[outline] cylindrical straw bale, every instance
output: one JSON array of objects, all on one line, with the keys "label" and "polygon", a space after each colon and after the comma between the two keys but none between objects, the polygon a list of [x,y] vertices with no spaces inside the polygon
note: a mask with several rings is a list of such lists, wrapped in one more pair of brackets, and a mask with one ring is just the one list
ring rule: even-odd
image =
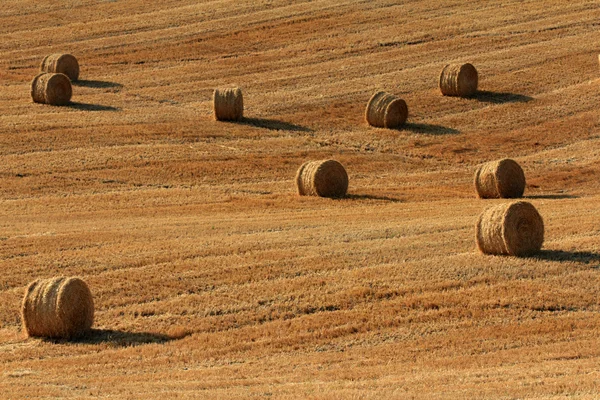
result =
[{"label": "cylindrical straw bale", "polygon": [[213,106],[215,119],[219,121],[240,121],[243,117],[243,98],[241,88],[226,88],[224,89],[215,89],[213,97]]},{"label": "cylindrical straw bale", "polygon": [[519,201],[511,203],[496,205],[484,210],[477,221],[476,232],[477,244],[480,251],[485,254],[501,255],[524,256],[533,254],[541,250],[544,238],[544,224],[542,218],[534,206],[527,202]]},{"label": "cylindrical straw bale", "polygon": [[366,120],[371,126],[385,128],[397,128],[404,124],[408,115],[408,110],[406,102],[396,96],[383,91],[379,91],[372,96],[368,102],[365,114]]},{"label": "cylindrical straw bale", "polygon": [[450,96],[468,97],[473,95],[477,91],[478,81],[478,74],[476,69],[470,62],[465,64],[447,64],[442,70],[440,75],[439,84],[440,89],[443,95]]},{"label": "cylindrical straw bale", "polygon": [[348,188],[348,176],[342,164],[334,160],[320,160],[316,161],[306,161],[298,170],[296,176],[296,183],[299,195],[329,197],[335,198],[345,196]]},{"label": "cylindrical straw bale", "polygon": [[78,278],[57,277],[49,279],[33,281],[27,288],[22,304],[22,315],[24,327],[29,336],[71,339],[82,335],[91,328],[94,316],[94,306],[91,292],[85,282]]},{"label": "cylindrical straw bale", "polygon": [[40,72],[59,73],[63,73],[72,81],[77,81],[79,76],[79,65],[77,60],[72,54],[62,54],[59,53],[55,54],[50,54],[44,58],[40,65]]},{"label": "cylindrical straw bale", "polygon": [[34,102],[55,105],[65,105],[69,103],[72,95],[72,89],[71,82],[67,76],[61,73],[40,73],[31,81],[31,95]]},{"label": "cylindrical straw bale", "polygon": [[479,198],[519,198],[523,195],[526,184],[525,176],[523,170],[517,162],[511,159],[503,159],[486,163],[478,167],[475,173],[474,182],[477,193]]}]

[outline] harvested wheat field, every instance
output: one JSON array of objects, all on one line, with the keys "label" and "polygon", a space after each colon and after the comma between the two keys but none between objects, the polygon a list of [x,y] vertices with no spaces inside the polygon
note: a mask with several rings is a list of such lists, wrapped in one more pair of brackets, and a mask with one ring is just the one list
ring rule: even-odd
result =
[{"label": "harvested wheat field", "polygon": [[[237,398],[318,399],[596,399],[600,397],[600,73],[600,5],[597,0],[417,1],[314,1],[81,0],[63,1],[3,0],[0,15],[0,398],[7,399],[40,398],[213,399]],[[543,250],[527,257],[483,255],[477,248],[475,228],[484,209],[510,200],[478,198],[472,179],[479,164],[505,158],[516,160],[527,176],[523,200],[532,204],[544,220]],[[93,331],[73,340],[26,337],[20,307],[29,282],[63,276],[83,279],[93,296]],[[80,68],[69,105],[54,106],[32,102],[30,84],[46,55],[68,53],[76,57]],[[337,199],[298,195],[294,175],[304,161],[335,159],[348,171],[348,195]],[[377,90],[405,99],[410,113],[399,129],[373,128],[365,120],[365,105]],[[478,71],[478,92],[467,98],[442,96],[438,84],[444,65],[471,63]],[[216,121],[213,115],[213,90],[236,87],[243,89],[243,120],[234,122]]]}]

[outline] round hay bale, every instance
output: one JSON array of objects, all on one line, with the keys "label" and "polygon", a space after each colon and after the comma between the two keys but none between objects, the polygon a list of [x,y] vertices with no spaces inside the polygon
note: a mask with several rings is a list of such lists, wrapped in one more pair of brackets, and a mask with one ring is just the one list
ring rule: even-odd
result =
[{"label": "round hay bale", "polygon": [[22,304],[22,315],[24,327],[29,336],[71,339],[82,335],[91,328],[94,316],[94,306],[91,292],[85,282],[78,278],[57,277],[33,282],[27,288]]},{"label": "round hay bale", "polygon": [[541,249],[544,238],[544,224],[542,218],[534,206],[527,202],[520,201],[511,203],[496,205],[484,210],[477,221],[476,232],[477,244],[480,251],[485,254],[523,256],[534,254]]},{"label": "round hay bale", "polygon": [[500,160],[486,163],[478,167],[475,173],[474,182],[477,193],[479,198],[521,198],[525,190],[526,182],[524,172],[518,163],[511,159],[502,159]]},{"label": "round hay bale", "polygon": [[61,73],[40,73],[31,81],[31,95],[34,102],[55,105],[65,105],[69,103],[72,95],[72,89],[71,82],[67,76]]},{"label": "round hay bale", "polygon": [[477,71],[473,65],[469,63],[464,64],[447,64],[442,70],[440,75],[439,84],[440,89],[443,95],[448,96],[470,97],[477,91],[478,81],[478,75]]},{"label": "round hay bale", "polygon": [[243,117],[243,98],[241,88],[226,88],[224,89],[215,89],[213,97],[213,106],[215,119],[219,121],[240,121]]},{"label": "round hay bale", "polygon": [[380,90],[371,97],[367,105],[365,115],[366,120],[371,126],[385,128],[397,128],[404,124],[408,115],[408,110],[406,102],[396,96]]},{"label": "round hay bale", "polygon": [[57,73],[65,74],[71,81],[77,81],[79,76],[79,65],[77,60],[72,54],[62,54],[59,53],[55,54],[50,54],[43,59],[40,65],[40,72]]},{"label": "round hay bale", "polygon": [[298,170],[295,179],[299,195],[317,196],[335,198],[345,196],[348,188],[348,176],[342,164],[334,160],[320,160],[316,161],[306,161]]}]

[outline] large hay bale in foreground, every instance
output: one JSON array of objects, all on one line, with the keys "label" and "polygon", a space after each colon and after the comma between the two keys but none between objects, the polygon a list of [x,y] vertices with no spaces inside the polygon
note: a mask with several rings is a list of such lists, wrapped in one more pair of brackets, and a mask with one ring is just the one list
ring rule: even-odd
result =
[{"label": "large hay bale in foreground", "polygon": [[31,95],[34,102],[55,105],[65,105],[69,103],[72,95],[72,89],[71,82],[67,76],[61,73],[45,73],[45,72],[37,75],[31,82]]},{"label": "large hay bale in foreground", "polygon": [[523,195],[526,184],[525,176],[523,170],[517,162],[511,159],[503,159],[486,163],[478,167],[475,173],[474,182],[477,193],[480,198],[519,198]]},{"label": "large hay bale in foreground", "polygon": [[295,178],[298,191],[300,195],[328,197],[336,198],[345,196],[348,188],[348,176],[342,164],[334,160],[320,160],[316,161],[306,161],[298,170]]},{"label": "large hay bale in foreground", "polygon": [[496,205],[484,210],[477,222],[476,231],[477,245],[481,252],[485,254],[523,256],[534,254],[541,249],[544,238],[544,224],[542,218],[534,206],[527,202],[520,201],[511,203]]},{"label": "large hay bale in foreground", "polygon": [[408,110],[406,102],[396,96],[380,90],[371,97],[367,105],[365,115],[366,120],[371,126],[385,128],[396,128],[404,124],[408,115]]},{"label": "large hay bale in foreground", "polygon": [[243,117],[243,98],[241,88],[226,88],[224,89],[215,89],[213,96],[213,107],[215,119],[219,121],[240,121]]},{"label": "large hay bale in foreground", "polygon": [[78,278],[57,277],[49,279],[33,281],[27,288],[22,304],[22,315],[24,327],[29,336],[40,337],[72,339],[82,335],[91,328],[94,316],[94,306],[91,292],[85,282]]},{"label": "large hay bale in foreground", "polygon": [[441,71],[439,82],[439,87],[443,95],[448,96],[470,97],[477,91],[478,81],[478,75],[477,71],[473,65],[469,63],[464,64],[447,64]]},{"label": "large hay bale in foreground", "polygon": [[71,81],[77,81],[79,76],[79,65],[77,60],[72,54],[62,54],[59,53],[55,54],[50,54],[44,58],[40,65],[40,72],[57,73],[65,74]]}]

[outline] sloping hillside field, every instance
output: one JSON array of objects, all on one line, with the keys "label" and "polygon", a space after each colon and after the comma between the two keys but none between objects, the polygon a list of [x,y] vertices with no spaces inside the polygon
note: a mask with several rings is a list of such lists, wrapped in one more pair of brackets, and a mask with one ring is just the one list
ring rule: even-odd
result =
[{"label": "sloping hillside field", "polygon": [[[123,398],[156,399],[187,398],[432,399],[600,398],[600,5],[597,0],[417,1],[161,0],[2,0],[0,16],[0,398]],[[478,164],[507,157],[516,160],[527,175],[524,200],[533,204],[545,221],[543,250],[529,257],[484,255],[476,248],[475,225],[483,209],[513,200],[477,198],[472,179]],[[93,331],[73,341],[27,337],[22,327],[21,304],[27,285],[37,278],[80,276],[92,292],[95,309]],[[77,57],[81,71],[68,106],[33,103],[29,86],[44,56],[67,52]],[[349,178],[348,196],[338,199],[297,195],[295,172],[307,160],[335,159],[344,165]],[[380,89],[406,100],[410,114],[400,129],[373,128],[364,121],[367,102]],[[479,70],[479,91],[470,98],[442,96],[437,82],[445,64],[469,62]],[[237,86],[243,90],[244,119],[239,122],[214,121],[212,90]]]}]

